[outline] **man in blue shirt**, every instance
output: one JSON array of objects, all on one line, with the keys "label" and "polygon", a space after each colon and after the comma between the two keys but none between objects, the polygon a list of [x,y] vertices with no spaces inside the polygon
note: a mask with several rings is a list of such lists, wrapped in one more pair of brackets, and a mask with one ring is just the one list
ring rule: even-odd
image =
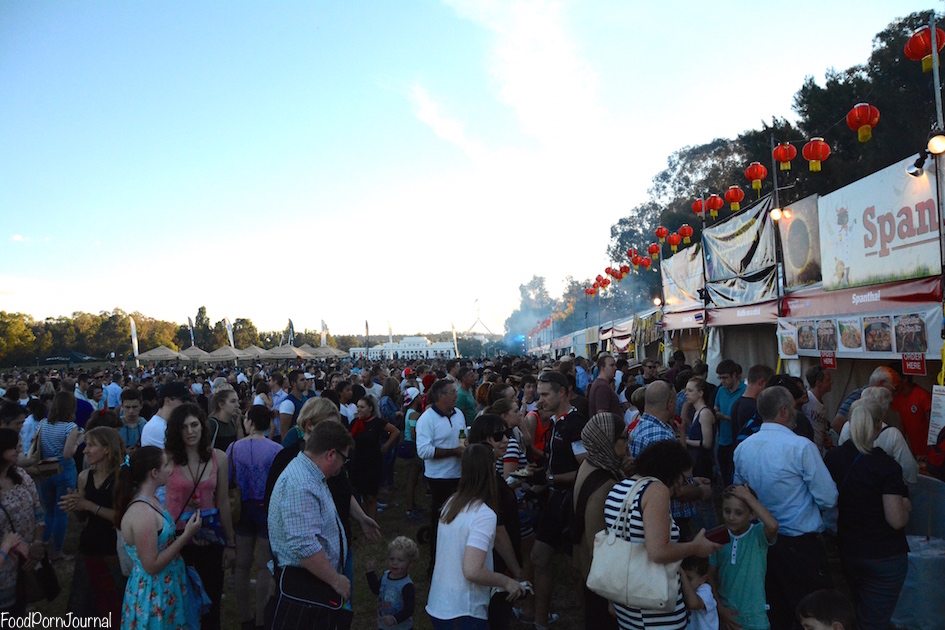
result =
[{"label": "man in blue shirt", "polygon": [[733,424],[731,416],[734,403],[742,396],[746,389],[746,385],[741,382],[742,367],[731,359],[724,359],[715,370],[721,384],[716,392],[715,405],[715,413],[719,423],[718,452],[718,462],[725,486],[731,485],[734,471],[733,462],[734,443]]},{"label": "man in blue shirt", "polygon": [[735,484],[747,484],[757,493],[759,501],[767,508],[779,523],[778,541],[768,550],[768,564],[765,585],[769,611],[769,620],[772,628],[791,628],[794,622],[794,612],[801,599],[811,592],[833,585],[821,533],[825,528],[821,512],[837,505],[838,489],[812,440],[794,434],[795,414],[795,399],[785,387],[775,386],[763,390],[757,397],[757,411],[763,422],[759,432],[745,439],[735,451]]}]

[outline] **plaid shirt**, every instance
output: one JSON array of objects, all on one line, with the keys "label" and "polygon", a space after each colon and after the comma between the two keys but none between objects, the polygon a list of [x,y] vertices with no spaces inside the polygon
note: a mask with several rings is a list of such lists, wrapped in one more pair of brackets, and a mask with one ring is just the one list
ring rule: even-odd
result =
[{"label": "plaid shirt", "polygon": [[[631,455],[635,458],[641,454],[645,448],[656,442],[665,440],[678,441],[677,436],[671,428],[657,418],[649,414],[643,413],[631,437]],[[683,503],[671,498],[671,512],[674,518],[690,518],[696,514],[694,503]]]},{"label": "plaid shirt", "polygon": [[347,544],[341,522],[323,473],[302,450],[287,466],[278,479],[273,489],[268,516],[269,540],[275,561],[280,566],[301,566],[301,559],[323,551],[333,567],[342,573]]}]

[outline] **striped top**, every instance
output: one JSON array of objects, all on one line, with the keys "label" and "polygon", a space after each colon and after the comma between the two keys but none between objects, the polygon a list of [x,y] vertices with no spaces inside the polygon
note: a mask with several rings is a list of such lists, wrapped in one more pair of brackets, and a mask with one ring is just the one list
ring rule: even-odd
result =
[{"label": "striped top", "polygon": [[41,449],[43,459],[56,458],[61,458],[66,441],[71,432],[79,427],[73,422],[67,422],[63,421],[52,423],[45,419],[40,422],[41,440]]},{"label": "striped top", "polygon": [[[682,630],[686,628],[688,620],[688,614],[677,575],[677,588],[679,593],[674,610],[662,612],[629,608],[615,604],[619,628],[623,630],[645,630],[657,628],[661,630]],[[610,492],[605,502],[604,515],[608,530],[613,528],[619,514],[622,503],[636,480],[631,478],[617,483]],[[628,521],[628,531],[618,532],[624,539],[640,543],[644,543],[644,529],[640,504],[641,498],[651,482],[648,482],[637,496],[631,509]],[[679,542],[679,527],[671,520],[671,542]]]}]

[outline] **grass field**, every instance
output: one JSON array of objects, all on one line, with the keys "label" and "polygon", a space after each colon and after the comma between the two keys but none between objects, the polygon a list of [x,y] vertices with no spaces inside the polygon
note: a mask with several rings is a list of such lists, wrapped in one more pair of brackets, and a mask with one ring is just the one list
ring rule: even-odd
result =
[{"label": "grass field", "polygon": [[[398,535],[406,535],[416,540],[417,530],[426,522],[408,521],[403,518],[404,492],[396,490],[388,496],[381,494],[380,501],[388,504],[388,508],[381,513],[378,518],[383,537],[382,541],[373,544],[364,539],[356,525],[353,540],[355,575],[353,605],[355,616],[352,628],[356,630],[373,630],[377,629],[375,600],[367,584],[364,567],[369,558],[374,558],[378,575],[386,568],[386,547],[388,542]],[[556,576],[552,610],[561,616],[555,627],[563,630],[583,627],[583,612],[579,585],[571,577],[570,558],[560,555],[555,558],[553,569]],[[430,584],[426,571],[429,561],[429,545],[420,545],[420,557],[411,569],[410,574],[417,590],[417,605],[414,616],[415,629],[432,630],[429,619],[424,611]],[[37,604],[34,609],[50,616],[65,615],[74,564],[70,562],[59,562],[56,566],[63,592],[55,601]],[[225,587],[222,608],[222,628],[228,629],[240,627],[234,592],[229,584]],[[75,553],[81,525],[77,519],[71,518],[65,547],[66,553]],[[402,488],[404,484],[402,462],[398,461],[395,471],[395,488]],[[419,505],[426,508],[430,505],[421,485]]]}]

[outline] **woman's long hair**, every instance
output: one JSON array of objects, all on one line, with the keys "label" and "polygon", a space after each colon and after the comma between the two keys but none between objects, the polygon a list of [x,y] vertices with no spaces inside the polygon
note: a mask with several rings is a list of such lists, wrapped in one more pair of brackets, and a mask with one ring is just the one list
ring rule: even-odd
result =
[{"label": "woman's long hair", "polygon": [[54,397],[49,407],[48,412],[47,419],[50,423],[54,423],[62,421],[70,422],[75,420],[77,405],[75,395],[71,392],[59,392]]},{"label": "woman's long hair", "polygon": [[401,394],[398,381],[392,377],[387,377],[384,382],[382,391],[381,398],[388,396],[399,408],[401,401]]},{"label": "woman's long hair", "polygon": [[634,474],[655,477],[670,489],[678,481],[680,476],[692,469],[694,464],[693,459],[688,450],[675,440],[661,440],[650,445],[634,460]]},{"label": "woman's long hair", "polygon": [[852,404],[850,410],[850,439],[861,454],[870,454],[873,449],[873,437],[885,414],[882,405],[876,398],[861,399]]},{"label": "woman's long hair", "polygon": [[164,451],[154,446],[142,446],[129,456],[129,465],[120,465],[115,491],[114,505],[115,513],[113,522],[117,528],[121,528],[121,521],[131,501],[150,472],[161,467],[164,461]]},{"label": "woman's long hair", "polygon": [[441,511],[440,521],[445,524],[451,523],[456,517],[470,506],[480,502],[495,510],[497,503],[496,467],[493,449],[486,444],[473,444],[466,449],[462,457],[461,470],[461,476],[456,493],[451,496]]},{"label": "woman's long hair", "polygon": [[[20,434],[16,430],[8,428],[0,428],[0,454],[10,449],[18,449],[20,440]],[[23,480],[21,476],[17,471],[17,465],[10,465],[7,471],[7,476],[17,485],[21,484]]]},{"label": "woman's long hair", "polygon": [[113,428],[105,426],[97,426],[87,431],[84,435],[87,443],[90,439],[100,446],[104,446],[108,452],[108,456],[106,462],[106,470],[109,476],[117,473],[120,466],[124,459],[125,453],[125,448],[124,443],[118,431]]},{"label": "woman's long hair", "polygon": [[206,416],[201,408],[193,403],[185,403],[178,406],[172,413],[167,422],[165,448],[176,465],[187,466],[188,459],[182,433],[185,420],[191,416],[197,417],[202,427],[200,440],[197,446],[198,456],[201,462],[208,461],[212,456],[212,437]]}]

